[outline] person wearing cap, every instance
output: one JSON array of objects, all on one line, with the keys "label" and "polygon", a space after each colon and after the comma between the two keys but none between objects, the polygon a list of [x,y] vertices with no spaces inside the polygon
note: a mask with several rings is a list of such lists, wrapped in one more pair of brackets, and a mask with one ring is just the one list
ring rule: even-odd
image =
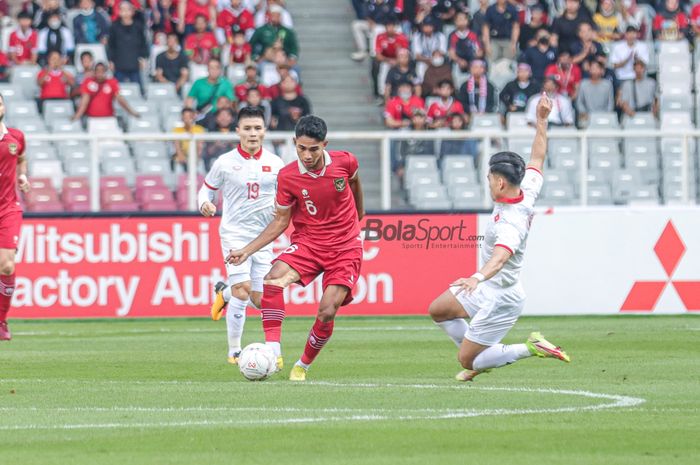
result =
[{"label": "person wearing cap", "polygon": [[580,127],[585,127],[590,113],[597,112],[613,112],[615,105],[612,81],[603,78],[604,74],[604,66],[597,60],[592,60],[589,67],[590,73],[590,77],[583,80],[580,86],[576,102],[576,108],[578,112],[579,124]]},{"label": "person wearing cap", "polygon": [[643,62],[646,66],[649,61],[649,50],[647,44],[638,40],[638,32],[636,28],[631,25],[627,27],[623,41],[617,42],[613,48],[610,57],[610,61],[615,71],[616,76],[619,81],[631,80],[635,78],[635,72],[633,68],[635,59]]},{"label": "person wearing cap", "polygon": [[167,35],[167,49],[156,57],[156,68],[154,80],[161,83],[171,82],[175,83],[177,92],[180,93],[183,85],[188,82],[189,74],[189,61],[186,55],[181,51],[177,34],[172,32]]},{"label": "person wearing cap", "polygon": [[518,21],[518,12],[516,7],[504,0],[496,0],[496,3],[490,6],[487,10],[485,18],[486,20],[482,30],[482,39],[484,46],[486,55],[492,60],[497,60],[501,58],[506,58],[513,59],[517,51],[517,47],[520,31],[520,25]]},{"label": "person wearing cap", "polygon": [[528,103],[526,111],[526,119],[529,125],[536,126],[537,118],[537,107],[543,95],[546,95],[552,103],[552,109],[548,117],[549,126],[569,127],[574,125],[574,111],[571,99],[559,91],[557,82],[555,78],[548,76],[543,83],[541,92],[534,95]]},{"label": "person wearing cap", "polygon": [[505,125],[507,114],[513,112],[525,112],[528,102],[531,97],[539,92],[541,86],[531,80],[531,67],[526,63],[518,63],[516,79],[510,82],[504,87],[499,96],[501,104],[501,112],[503,117],[502,121]]},{"label": "person wearing cap", "polygon": [[72,119],[74,121],[79,119],[83,116],[92,117],[114,117],[115,115],[113,103],[115,99],[129,114],[135,117],[139,117],[139,113],[132,109],[124,97],[119,94],[119,83],[115,78],[111,78],[107,76],[108,69],[106,63],[98,62],[94,67],[94,76],[86,78],[81,85],[81,98],[77,109]]},{"label": "person wearing cap", "polygon": [[284,51],[288,59],[289,66],[294,66],[298,58],[299,49],[296,34],[293,30],[286,27],[281,24],[281,16],[283,8],[278,5],[272,5],[269,9],[269,22],[256,30],[250,40],[250,44],[252,48],[254,61],[259,61],[263,59],[274,63],[274,53],[276,49],[280,49]]},{"label": "person wearing cap", "polygon": [[546,30],[540,30],[536,36],[536,45],[530,47],[523,52],[519,58],[519,61],[530,65],[533,79],[539,83],[543,82],[545,75],[545,71],[548,66],[556,62],[556,50],[550,44],[550,33]]},{"label": "person wearing cap", "polygon": [[422,80],[429,65],[440,66],[444,64],[447,53],[447,38],[442,32],[436,31],[436,25],[433,16],[429,16],[421,23],[420,32],[414,34],[411,45],[411,49],[413,57],[416,62],[416,71],[419,78]]},{"label": "person wearing cap", "polygon": [[636,58],[633,67],[635,74],[634,79],[624,81],[621,86],[617,102],[623,113],[629,116],[633,116],[638,112],[652,112],[657,116],[659,108],[657,94],[658,90],[656,81],[648,77],[646,71],[646,62]]}]

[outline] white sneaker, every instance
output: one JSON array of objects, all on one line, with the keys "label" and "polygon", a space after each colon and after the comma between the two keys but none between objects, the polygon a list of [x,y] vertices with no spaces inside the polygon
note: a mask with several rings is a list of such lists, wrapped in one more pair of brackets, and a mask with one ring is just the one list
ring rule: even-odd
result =
[{"label": "white sneaker", "polygon": [[358,52],[354,52],[351,54],[351,58],[356,61],[362,61],[366,58],[367,54],[366,52],[362,51],[356,51]]}]

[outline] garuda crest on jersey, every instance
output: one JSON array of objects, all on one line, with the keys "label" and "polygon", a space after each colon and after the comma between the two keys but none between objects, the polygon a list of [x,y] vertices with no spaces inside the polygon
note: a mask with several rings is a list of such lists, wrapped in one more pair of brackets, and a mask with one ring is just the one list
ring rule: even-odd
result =
[{"label": "garuda crest on jersey", "polygon": [[16,155],[18,150],[18,145],[15,143],[12,143],[8,144],[9,153],[12,155]]},{"label": "garuda crest on jersey", "polygon": [[334,180],[334,185],[335,187],[338,192],[342,192],[346,187],[346,179],[344,178],[337,178],[335,179]]}]

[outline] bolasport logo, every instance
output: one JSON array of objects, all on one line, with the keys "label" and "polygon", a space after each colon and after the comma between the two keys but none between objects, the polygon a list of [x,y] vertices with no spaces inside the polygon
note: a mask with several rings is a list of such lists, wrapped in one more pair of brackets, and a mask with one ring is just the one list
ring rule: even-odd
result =
[{"label": "bolasport logo", "polygon": [[484,237],[471,231],[464,221],[460,220],[458,224],[447,225],[437,223],[435,219],[425,218],[410,221],[401,219],[394,221],[388,221],[378,218],[369,218],[362,229],[365,241],[384,241],[391,242],[400,241],[403,249],[422,249],[426,250],[437,249],[471,249],[480,248]]}]

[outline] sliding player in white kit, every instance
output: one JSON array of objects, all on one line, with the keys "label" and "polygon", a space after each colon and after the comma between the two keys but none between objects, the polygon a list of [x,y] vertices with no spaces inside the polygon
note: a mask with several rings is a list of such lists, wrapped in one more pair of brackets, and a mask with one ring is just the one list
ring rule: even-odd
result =
[{"label": "sliding player in white kit", "polygon": [[[240,110],[236,129],[240,142],[237,148],[220,156],[213,164],[199,192],[198,203],[201,213],[205,216],[213,216],[217,210],[213,202],[216,191],[220,191],[223,198],[223,212],[219,230],[223,257],[227,256],[229,251],[239,249],[257,237],[268,225],[274,217],[277,176],[284,163],[278,156],[262,148],[265,131],[264,111],[258,107],[247,107]],[[259,309],[263,288],[263,278],[270,270],[273,257],[272,244],[257,252],[239,265],[226,264],[228,284],[220,282],[215,285],[215,299],[211,309],[212,320],[219,320],[227,303],[228,363],[237,364],[241,348],[241,339],[246,317],[246,307],[250,302]]]},{"label": "sliding player in white kit", "polygon": [[516,322],[524,306],[525,296],[519,277],[531,222],[534,215],[534,204],[543,185],[543,170],[547,146],[547,119],[552,107],[551,101],[543,95],[537,107],[536,133],[532,148],[531,159],[526,168],[523,158],[512,152],[501,152],[491,156],[488,179],[490,190],[495,206],[486,231],[481,251],[482,268],[470,277],[458,279],[429,306],[430,315],[455,343],[459,349],[458,359],[464,369],[455,377],[460,381],[471,381],[476,375],[517,361],[530,356],[550,357],[569,362],[569,357],[564,351],[544,339],[540,333],[533,331],[525,343],[506,345],[500,343]]}]

